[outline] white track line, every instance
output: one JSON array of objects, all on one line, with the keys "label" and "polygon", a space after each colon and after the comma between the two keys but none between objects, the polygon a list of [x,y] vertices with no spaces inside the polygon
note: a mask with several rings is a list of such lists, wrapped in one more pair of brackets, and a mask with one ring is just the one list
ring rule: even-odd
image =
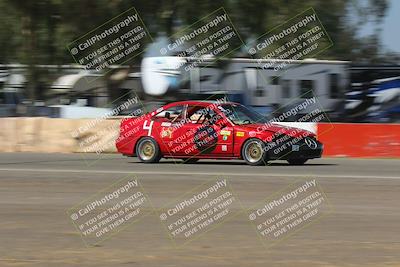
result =
[{"label": "white track line", "polygon": [[215,172],[188,172],[158,171],[120,171],[98,170],[89,170],[81,169],[77,170],[61,169],[44,169],[24,168],[20,169],[16,168],[0,168],[0,171],[19,172],[51,172],[74,173],[91,173],[102,174],[106,173],[113,174],[155,174],[178,175],[203,175],[212,176],[216,175],[233,176],[241,176],[270,177],[277,177],[281,176],[286,177],[310,177],[310,176],[322,178],[349,178],[372,179],[400,179],[400,177],[392,176],[377,176],[355,175],[334,175],[312,174],[304,174],[282,173],[243,173]]}]

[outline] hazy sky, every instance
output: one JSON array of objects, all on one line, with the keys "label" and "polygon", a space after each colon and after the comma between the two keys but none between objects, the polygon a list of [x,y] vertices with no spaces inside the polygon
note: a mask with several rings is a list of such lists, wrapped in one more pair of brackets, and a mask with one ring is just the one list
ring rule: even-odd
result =
[{"label": "hazy sky", "polygon": [[[383,22],[382,27],[383,31],[381,32],[381,36],[384,47],[400,54],[400,34],[399,36],[400,30],[400,0],[391,0],[389,4],[389,8],[388,8],[386,16]],[[364,27],[361,30],[360,35],[363,36],[372,33],[374,26],[370,23],[366,23]]]},{"label": "hazy sky", "polygon": [[400,53],[400,1],[398,0],[391,0],[390,2],[390,6],[386,17],[383,23],[383,29],[382,36],[383,44],[388,48],[395,51],[396,52]]}]

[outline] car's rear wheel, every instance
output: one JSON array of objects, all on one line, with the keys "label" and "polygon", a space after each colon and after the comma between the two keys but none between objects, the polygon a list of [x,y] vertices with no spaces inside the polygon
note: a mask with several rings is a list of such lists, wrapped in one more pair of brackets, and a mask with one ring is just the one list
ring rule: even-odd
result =
[{"label": "car's rear wheel", "polygon": [[309,159],[289,159],[287,160],[290,165],[302,165]]},{"label": "car's rear wheel", "polygon": [[267,161],[267,154],[264,148],[265,148],[265,144],[260,140],[255,138],[253,138],[246,141],[242,148],[242,156],[246,163],[253,166],[265,165]]},{"label": "car's rear wheel", "polygon": [[136,150],[136,154],[140,161],[146,163],[158,163],[161,158],[162,157],[161,152],[157,143],[153,138],[149,137],[145,137],[145,138],[140,139],[137,145]]}]

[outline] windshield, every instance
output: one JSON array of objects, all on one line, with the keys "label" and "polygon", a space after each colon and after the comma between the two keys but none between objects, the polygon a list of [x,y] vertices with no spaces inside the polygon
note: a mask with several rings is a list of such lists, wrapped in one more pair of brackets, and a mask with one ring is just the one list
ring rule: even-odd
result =
[{"label": "windshield", "polygon": [[218,107],[234,124],[239,125],[249,124],[260,123],[267,123],[268,121],[266,117],[251,109],[242,105],[238,104],[225,104]]}]

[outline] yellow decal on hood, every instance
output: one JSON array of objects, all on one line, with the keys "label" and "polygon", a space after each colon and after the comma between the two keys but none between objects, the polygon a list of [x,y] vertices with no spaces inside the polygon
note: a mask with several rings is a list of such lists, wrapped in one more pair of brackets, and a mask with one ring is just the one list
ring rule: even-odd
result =
[{"label": "yellow decal on hood", "polygon": [[244,132],[237,132],[236,135],[238,137],[244,137]]}]

